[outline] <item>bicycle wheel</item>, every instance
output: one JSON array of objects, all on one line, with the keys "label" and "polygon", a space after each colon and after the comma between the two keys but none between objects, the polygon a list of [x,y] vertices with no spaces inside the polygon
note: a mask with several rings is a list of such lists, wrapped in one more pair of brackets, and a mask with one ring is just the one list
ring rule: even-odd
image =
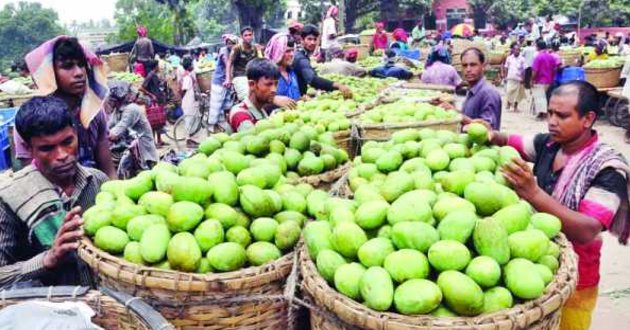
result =
[{"label": "bicycle wheel", "polygon": [[182,115],[176,122],[171,131],[167,133],[167,136],[173,140],[178,141],[183,141],[195,135],[201,129],[202,125],[202,118],[198,115]]}]

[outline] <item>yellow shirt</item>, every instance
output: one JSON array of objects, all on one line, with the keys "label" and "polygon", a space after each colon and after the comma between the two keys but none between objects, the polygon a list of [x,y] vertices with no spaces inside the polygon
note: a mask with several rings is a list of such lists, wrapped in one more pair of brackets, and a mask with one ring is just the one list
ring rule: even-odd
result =
[{"label": "yellow shirt", "polygon": [[594,52],[596,51],[592,51],[588,56],[588,60],[589,62],[595,60],[604,60],[608,59],[608,54],[604,53],[598,55]]}]

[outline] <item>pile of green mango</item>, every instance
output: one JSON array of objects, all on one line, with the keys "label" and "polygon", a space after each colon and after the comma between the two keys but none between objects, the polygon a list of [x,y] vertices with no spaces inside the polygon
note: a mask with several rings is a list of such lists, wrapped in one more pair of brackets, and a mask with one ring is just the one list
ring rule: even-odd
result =
[{"label": "pile of green mango", "polygon": [[473,316],[509,308],[515,304],[540,297],[559,267],[560,248],[553,240],[561,231],[561,221],[553,215],[536,212],[509,187],[501,174],[501,166],[520,156],[512,147],[492,147],[487,145],[488,132],[483,125],[473,124],[467,134],[427,129],[398,131],[386,142],[369,142],[362,146],[361,156],[356,157],[348,176],[353,199],[321,195],[314,208],[316,221],[310,222],[304,228],[305,245],[321,276],[340,293],[376,311],[392,311],[408,315],[431,314],[437,316]]},{"label": "pile of green mango", "polygon": [[110,74],[110,78],[114,80],[124,81],[127,82],[132,83],[143,82],[144,78],[141,76],[135,73],[127,72],[111,72]]},{"label": "pile of green mango", "polygon": [[441,120],[458,118],[459,114],[455,111],[449,111],[437,106],[426,103],[410,101],[405,98],[401,99],[392,103],[378,105],[375,108],[364,113],[359,116],[359,123],[364,124],[391,123],[409,123],[426,121],[431,120]]},{"label": "pile of green mango", "polygon": [[301,229],[307,218],[307,201],[314,189],[308,184],[290,185],[276,162],[278,158],[256,159],[228,149],[208,156],[201,153],[183,161],[177,166],[163,162],[131,179],[110,181],[103,184],[96,198],[96,204],[84,212],[84,228],[87,235],[93,238],[95,246],[109,253],[121,256],[129,262],[166,269],[200,273],[233,271],[249,266],[258,266],[274,261],[293,249],[300,236]]},{"label": "pile of green mango", "polygon": [[[381,78],[365,77],[361,78],[336,74],[328,74],[321,76],[332,81],[340,83],[350,88],[353,93],[353,100],[359,103],[373,102],[377,98],[381,90],[398,81],[394,78],[379,79]],[[336,92],[322,94],[317,97],[318,100],[330,98],[341,99],[343,98],[339,92],[335,91]]]}]

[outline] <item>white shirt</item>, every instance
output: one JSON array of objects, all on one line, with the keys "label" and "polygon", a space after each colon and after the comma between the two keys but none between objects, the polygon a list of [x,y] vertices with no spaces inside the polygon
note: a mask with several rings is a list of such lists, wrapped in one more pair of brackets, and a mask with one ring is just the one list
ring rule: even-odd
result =
[{"label": "white shirt", "polygon": [[536,47],[532,46],[527,46],[523,49],[522,54],[525,59],[525,67],[527,68],[531,68],[533,64],[534,59],[537,53]]},{"label": "white shirt", "polygon": [[184,114],[189,115],[193,115],[196,113],[198,104],[195,98],[194,84],[193,81],[194,72],[191,72],[183,77],[182,84],[182,90],[184,91],[184,95],[182,97],[182,109]]},{"label": "white shirt", "polygon": [[[337,32],[336,27],[336,22],[333,17],[329,17],[324,20],[323,24],[321,42],[321,48],[324,49],[338,48],[340,47],[336,37]],[[331,35],[335,35],[335,38],[331,39],[328,37]]]}]

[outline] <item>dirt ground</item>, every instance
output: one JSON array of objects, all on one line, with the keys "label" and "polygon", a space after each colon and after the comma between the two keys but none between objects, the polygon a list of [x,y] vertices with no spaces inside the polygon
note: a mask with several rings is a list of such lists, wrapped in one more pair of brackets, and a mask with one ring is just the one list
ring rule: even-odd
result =
[{"label": "dirt ground", "polygon": [[[630,329],[630,259],[628,255],[630,251],[630,246],[619,245],[616,239],[607,233],[603,233],[604,245],[603,245],[600,270],[601,278],[599,289],[599,296],[591,329],[601,330]],[[508,112],[504,111],[502,118],[502,129],[508,132],[516,132],[522,134],[533,134],[547,131],[545,122],[536,121],[531,115],[525,114],[522,109],[520,113]],[[595,127],[603,141],[612,145],[622,152],[626,158],[630,160],[630,144],[624,143],[624,130],[609,124],[605,118],[598,120]]]}]

